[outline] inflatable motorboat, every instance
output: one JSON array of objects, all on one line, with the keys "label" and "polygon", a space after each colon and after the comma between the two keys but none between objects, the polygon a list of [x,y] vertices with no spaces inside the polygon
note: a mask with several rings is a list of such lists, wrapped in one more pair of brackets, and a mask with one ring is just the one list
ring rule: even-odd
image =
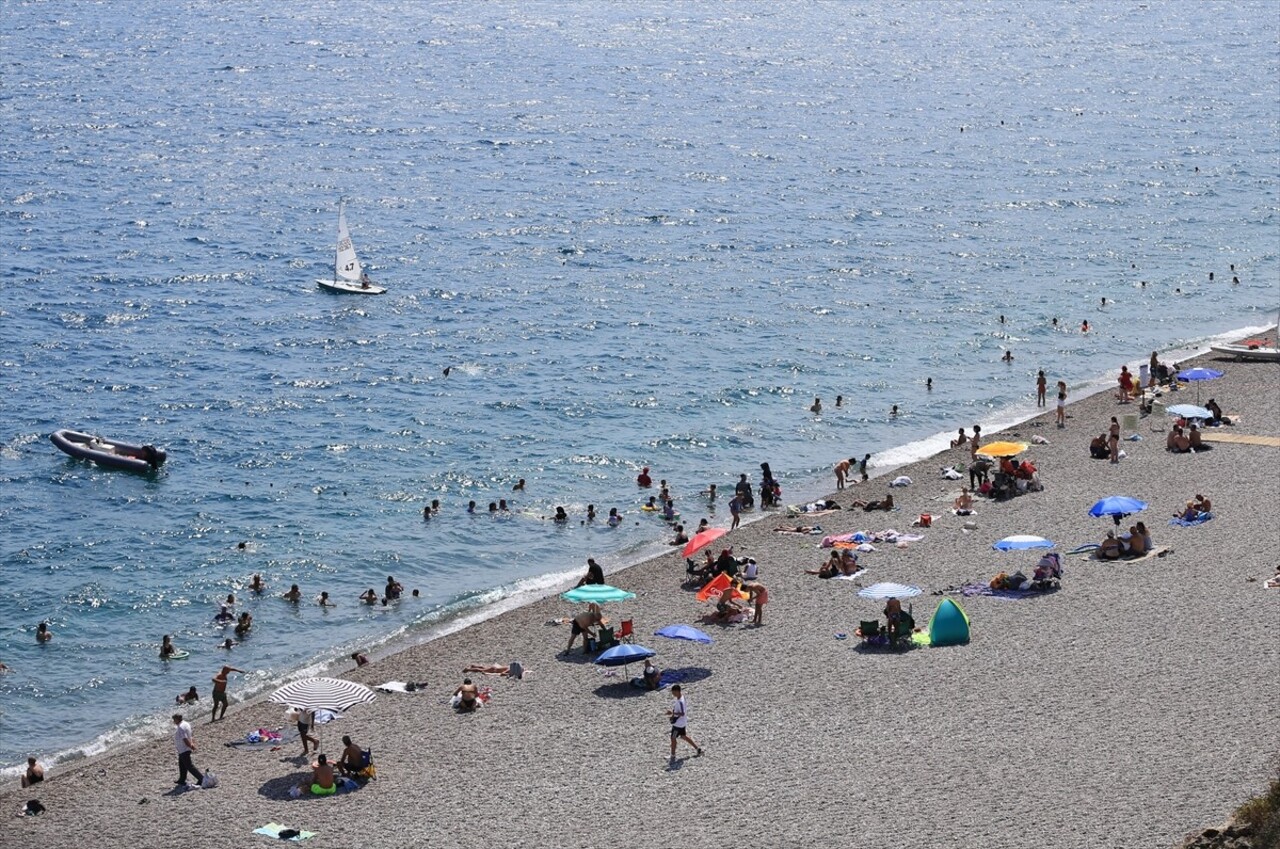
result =
[{"label": "inflatable motorboat", "polygon": [[151,445],[137,445],[111,440],[85,433],[62,429],[53,433],[50,438],[54,445],[67,454],[75,458],[89,460],[101,466],[137,472],[153,472],[166,461],[166,452]]}]

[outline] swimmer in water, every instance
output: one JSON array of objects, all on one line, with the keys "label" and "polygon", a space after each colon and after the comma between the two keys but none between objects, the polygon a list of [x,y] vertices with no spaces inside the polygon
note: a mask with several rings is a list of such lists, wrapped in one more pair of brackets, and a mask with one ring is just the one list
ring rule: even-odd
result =
[{"label": "swimmer in water", "polygon": [[525,490],[525,479],[520,478],[517,483],[513,486],[512,491],[517,493],[517,491],[522,492]]},{"label": "swimmer in water", "polygon": [[295,583],[291,585],[291,589],[282,595],[282,599],[294,603],[300,602],[301,593],[298,585]]},{"label": "swimmer in water", "polygon": [[926,383],[926,390],[931,392],[933,385],[932,378],[927,378]]},{"label": "swimmer in water", "polygon": [[591,522],[596,519],[596,512],[595,508],[593,504],[589,504],[587,508],[586,515],[586,521]]},{"label": "swimmer in water", "polygon": [[565,523],[568,521],[568,517],[564,507],[557,505],[555,515],[552,520],[558,523]]},{"label": "swimmer in water", "polygon": [[820,414],[822,410],[821,398],[815,397],[814,401],[810,408],[810,412],[816,414]]},{"label": "swimmer in water", "polygon": [[897,417],[899,413],[898,405],[894,404],[892,407],[889,414],[892,417]]},{"label": "swimmer in water", "polygon": [[843,395],[837,395],[835,402],[835,406],[838,408],[842,406],[843,399]]},{"label": "swimmer in water", "polygon": [[1090,329],[1087,319],[1082,322],[1081,329],[1081,333],[1088,333]]},{"label": "swimmer in water", "polygon": [[422,513],[423,520],[428,521],[431,516],[431,508],[428,506],[424,506]]},{"label": "swimmer in water", "polygon": [[250,584],[250,589],[256,593],[260,593],[264,591],[266,586],[262,579],[260,574],[255,573]]},{"label": "swimmer in water", "polygon": [[498,508],[499,512],[506,513],[510,512],[507,503],[504,498],[499,500]]},{"label": "swimmer in water", "polygon": [[610,508],[606,523],[611,527],[617,527],[622,521],[620,516],[617,511],[617,508]]},{"label": "swimmer in water", "polygon": [[327,591],[323,591],[320,596],[317,602],[319,606],[328,607],[334,606],[330,599]]},{"label": "swimmer in water", "polygon": [[360,595],[359,599],[367,605],[372,605],[377,603],[379,597],[373,588],[369,588],[366,592]]},{"label": "swimmer in water", "polygon": [[468,505],[465,511],[469,514],[474,514],[476,511],[476,503],[473,499],[467,503]]},{"label": "swimmer in water", "polygon": [[1013,361],[1013,356],[1011,351],[1006,350],[1002,358],[1004,362],[1008,363]]}]

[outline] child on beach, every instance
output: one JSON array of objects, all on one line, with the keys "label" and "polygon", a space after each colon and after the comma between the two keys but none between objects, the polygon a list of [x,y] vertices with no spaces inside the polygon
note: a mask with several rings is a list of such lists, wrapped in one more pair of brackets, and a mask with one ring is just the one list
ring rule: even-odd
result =
[{"label": "child on beach", "polygon": [[749,593],[749,601],[756,607],[752,624],[757,627],[762,625],[762,621],[763,609],[768,600],[768,593],[766,588],[763,584],[757,583],[752,583],[748,585]]}]

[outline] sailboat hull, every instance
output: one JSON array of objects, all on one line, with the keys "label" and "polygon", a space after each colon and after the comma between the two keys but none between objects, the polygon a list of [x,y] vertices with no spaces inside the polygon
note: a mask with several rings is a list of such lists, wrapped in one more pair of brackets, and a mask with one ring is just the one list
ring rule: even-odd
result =
[{"label": "sailboat hull", "polygon": [[340,280],[331,280],[317,279],[316,282],[319,287],[327,291],[344,294],[375,295],[384,294],[387,289],[371,284],[367,287],[362,286],[359,282],[351,282]]}]

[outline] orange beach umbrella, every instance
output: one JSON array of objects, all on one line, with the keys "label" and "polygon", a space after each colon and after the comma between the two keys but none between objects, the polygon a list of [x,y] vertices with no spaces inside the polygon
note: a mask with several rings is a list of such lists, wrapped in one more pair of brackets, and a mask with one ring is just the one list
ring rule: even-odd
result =
[{"label": "orange beach umbrella", "polygon": [[683,549],[683,556],[687,558],[717,539],[725,535],[728,532],[722,528],[709,528],[698,533],[686,543]]},{"label": "orange beach umbrella", "polygon": [[1027,450],[1029,446],[1028,444],[1019,442],[1002,442],[994,442],[983,446],[976,451],[976,454],[994,458],[1013,457]]}]

